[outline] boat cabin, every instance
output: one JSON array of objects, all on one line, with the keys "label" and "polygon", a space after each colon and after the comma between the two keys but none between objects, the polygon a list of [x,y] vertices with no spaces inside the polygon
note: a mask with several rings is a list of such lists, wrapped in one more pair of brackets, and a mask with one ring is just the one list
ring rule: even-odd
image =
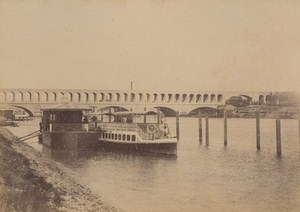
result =
[{"label": "boat cabin", "polygon": [[88,120],[88,114],[92,109],[90,108],[76,105],[68,104],[64,104],[53,107],[41,109],[43,113],[42,119],[41,126],[42,131],[66,131],[64,132],[73,131],[89,131]]},{"label": "boat cabin", "polygon": [[62,149],[81,150],[85,150],[94,149],[98,147],[98,132],[94,130],[93,123],[89,123],[88,114],[92,109],[82,106],[68,103],[49,108],[42,109],[43,115],[42,120],[40,124],[40,129],[42,133],[39,140],[43,145],[52,149]]}]

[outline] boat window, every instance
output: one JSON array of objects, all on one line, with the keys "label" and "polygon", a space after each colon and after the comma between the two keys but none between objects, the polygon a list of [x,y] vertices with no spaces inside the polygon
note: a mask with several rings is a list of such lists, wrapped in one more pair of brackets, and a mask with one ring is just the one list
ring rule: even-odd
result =
[{"label": "boat window", "polygon": [[114,139],[114,134],[111,134],[111,139]]},{"label": "boat window", "polygon": [[109,139],[111,139],[111,133],[109,133],[108,136]]},{"label": "boat window", "polygon": [[118,135],[118,140],[121,140],[121,134]]},{"label": "boat window", "polygon": [[130,135],[127,135],[127,141],[130,141]]},{"label": "boat window", "polygon": [[107,138],[107,133],[105,133],[105,138]]},{"label": "boat window", "polygon": [[124,135],[123,133],[122,140],[124,140],[125,142],[126,137],[125,133]]},{"label": "boat window", "polygon": [[132,135],[132,141],[136,141],[136,135]]},{"label": "boat window", "polygon": [[118,138],[118,135],[116,133],[115,135],[115,140],[119,139]]}]

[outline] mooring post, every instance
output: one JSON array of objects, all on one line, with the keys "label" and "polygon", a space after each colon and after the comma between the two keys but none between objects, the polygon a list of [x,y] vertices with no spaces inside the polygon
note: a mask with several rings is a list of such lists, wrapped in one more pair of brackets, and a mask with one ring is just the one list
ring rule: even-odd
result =
[{"label": "mooring post", "polygon": [[298,127],[299,141],[299,146],[300,144],[300,110],[298,110]]},{"label": "mooring post", "polygon": [[207,115],[206,118],[206,146],[209,146],[209,120]]},{"label": "mooring post", "polygon": [[144,115],[144,123],[145,125],[147,121],[146,112],[146,107],[144,107],[145,114]]},{"label": "mooring post", "polygon": [[176,115],[176,135],[178,141],[179,139],[179,113],[177,110]]},{"label": "mooring post", "polygon": [[201,145],[202,143],[202,120],[201,113],[199,110],[198,115],[198,119],[199,133],[199,141]]},{"label": "mooring post", "polygon": [[227,144],[227,111],[225,108],[224,113],[224,145],[226,148]]},{"label": "mooring post", "polygon": [[160,109],[157,109],[157,122],[159,125],[161,121],[160,120],[161,118]]},{"label": "mooring post", "polygon": [[276,120],[276,139],[277,155],[280,156],[281,156],[281,152],[282,154],[281,149],[281,127],[280,120],[278,117]]},{"label": "mooring post", "polygon": [[260,111],[258,111],[260,110],[256,111],[256,144],[257,150],[260,150],[261,146],[260,148]]},{"label": "mooring post", "polygon": [[111,118],[112,110],[110,107],[109,112],[109,124],[111,122]]}]

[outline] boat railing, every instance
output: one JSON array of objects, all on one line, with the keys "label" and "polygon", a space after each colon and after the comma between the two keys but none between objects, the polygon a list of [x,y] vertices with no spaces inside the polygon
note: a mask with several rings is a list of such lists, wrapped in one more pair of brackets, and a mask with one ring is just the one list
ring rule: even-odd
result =
[{"label": "boat railing", "polygon": [[104,130],[125,131],[133,131],[138,132],[138,133],[142,139],[147,140],[153,140],[162,138],[166,138],[170,133],[169,129],[167,124],[163,123],[160,124],[156,123],[115,123],[113,122],[109,123],[103,122],[99,122],[98,121],[97,126]]},{"label": "boat railing", "polygon": [[112,122],[108,123],[104,122],[98,122],[97,125],[101,129],[109,130],[126,131],[137,131],[139,127],[138,127],[137,123],[116,123]]}]

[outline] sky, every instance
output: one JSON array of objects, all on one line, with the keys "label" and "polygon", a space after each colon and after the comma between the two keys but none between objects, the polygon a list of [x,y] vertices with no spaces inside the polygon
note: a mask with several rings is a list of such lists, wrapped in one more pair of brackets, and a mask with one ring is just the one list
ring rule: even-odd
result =
[{"label": "sky", "polygon": [[133,81],[133,89],[140,90],[181,91],[300,91],[300,1],[295,0],[181,0],[44,0],[0,0],[0,88],[50,88],[73,89],[101,89],[128,90]]}]

